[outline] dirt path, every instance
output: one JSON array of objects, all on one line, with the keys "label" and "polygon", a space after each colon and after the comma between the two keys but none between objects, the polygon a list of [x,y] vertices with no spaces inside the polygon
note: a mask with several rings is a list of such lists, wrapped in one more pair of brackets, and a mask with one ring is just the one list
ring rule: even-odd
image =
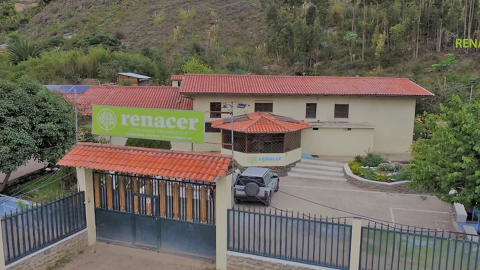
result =
[{"label": "dirt path", "polygon": [[168,254],[125,247],[99,242],[97,242],[95,246],[87,248],[84,253],[77,256],[62,269],[69,270],[84,270],[82,269],[97,270],[146,269],[179,270],[211,270],[215,269],[215,264],[211,262],[193,259],[192,258],[176,256]]}]

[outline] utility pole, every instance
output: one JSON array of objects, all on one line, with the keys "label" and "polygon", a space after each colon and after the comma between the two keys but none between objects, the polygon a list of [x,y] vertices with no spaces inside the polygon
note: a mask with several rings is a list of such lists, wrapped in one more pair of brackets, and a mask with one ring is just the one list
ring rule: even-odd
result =
[{"label": "utility pole", "polygon": [[476,82],[477,82],[477,78],[472,78],[470,81],[471,87],[470,92],[469,105],[471,102],[473,90],[473,87]]}]

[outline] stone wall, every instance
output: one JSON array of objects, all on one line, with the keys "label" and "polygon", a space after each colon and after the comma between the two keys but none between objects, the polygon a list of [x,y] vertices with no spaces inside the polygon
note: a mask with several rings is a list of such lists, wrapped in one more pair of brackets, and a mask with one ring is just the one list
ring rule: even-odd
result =
[{"label": "stone wall", "polygon": [[[261,166],[264,167],[269,168],[273,171],[277,173],[280,177],[287,176],[287,173],[291,170],[292,166],[293,168],[296,164],[297,163],[301,161],[299,160],[285,166]],[[243,167],[245,169],[249,167]]]},{"label": "stone wall", "polygon": [[375,191],[394,193],[417,194],[426,194],[426,192],[419,190],[415,190],[408,188],[409,181],[404,181],[391,183],[379,182],[374,181],[365,179],[355,175],[352,173],[348,165],[349,164],[345,164],[343,168],[345,178],[346,178],[348,183],[361,188],[370,190]]},{"label": "stone wall", "polygon": [[261,270],[271,270],[286,269],[305,270],[316,269],[321,270],[332,269],[334,268],[330,268],[324,267],[293,262],[265,257],[256,256],[234,252],[229,251],[227,254],[227,270],[242,270],[246,269]]},{"label": "stone wall", "polygon": [[79,232],[60,241],[38,251],[30,255],[8,265],[6,267],[7,270],[44,270],[54,265],[56,261],[65,256],[73,257],[79,253],[79,251],[84,249],[88,246],[88,242],[87,229]]},{"label": "stone wall", "polygon": [[384,185],[368,182],[361,181],[354,178],[345,174],[345,178],[347,179],[347,182],[358,187],[369,190],[376,191],[395,193],[406,193],[410,194],[415,193],[421,193],[421,192],[414,190],[410,189],[407,187],[409,183],[398,183],[400,184],[390,186]]}]

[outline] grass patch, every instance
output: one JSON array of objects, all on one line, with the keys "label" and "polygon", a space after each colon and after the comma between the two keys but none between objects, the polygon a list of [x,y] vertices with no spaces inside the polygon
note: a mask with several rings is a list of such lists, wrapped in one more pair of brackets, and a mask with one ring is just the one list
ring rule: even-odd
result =
[{"label": "grass patch", "polygon": [[78,254],[80,255],[84,253],[85,251],[83,249],[79,251]]},{"label": "grass patch", "polygon": [[61,181],[57,181],[56,173],[55,173],[44,176],[38,178],[23,184],[18,187],[16,192],[22,192],[19,194],[27,194],[23,199],[35,202],[61,194],[63,192],[62,185]]},{"label": "grass patch", "polygon": [[52,270],[61,269],[65,267],[67,263],[71,262],[71,260],[70,256],[65,256],[57,260],[53,266],[47,268],[48,270]]}]

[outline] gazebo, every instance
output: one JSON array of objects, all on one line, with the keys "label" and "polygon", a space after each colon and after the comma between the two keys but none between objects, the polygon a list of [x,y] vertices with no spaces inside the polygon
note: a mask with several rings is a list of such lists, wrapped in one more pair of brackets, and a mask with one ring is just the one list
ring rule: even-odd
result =
[{"label": "gazebo", "polygon": [[[253,166],[270,167],[282,176],[297,162],[301,159],[301,130],[311,128],[309,124],[292,118],[263,112],[257,112],[255,113],[241,115],[233,117],[234,143],[234,157],[237,163],[245,167]],[[222,130],[222,154],[231,154],[231,131],[232,127],[231,118],[226,118],[212,122],[212,128],[217,128]]]}]

